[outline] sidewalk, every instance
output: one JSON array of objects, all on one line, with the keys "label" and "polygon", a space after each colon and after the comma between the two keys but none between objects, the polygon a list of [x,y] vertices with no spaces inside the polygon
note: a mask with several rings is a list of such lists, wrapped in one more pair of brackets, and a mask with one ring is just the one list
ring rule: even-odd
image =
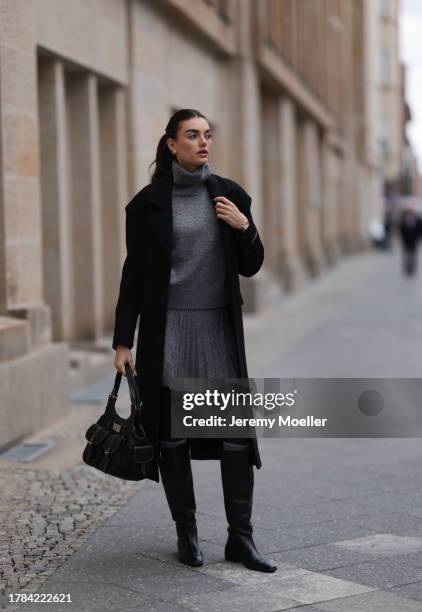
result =
[{"label": "sidewalk", "polygon": [[[254,536],[258,548],[279,565],[275,574],[262,574],[223,560],[226,529],[219,465],[217,461],[193,461],[198,529],[206,565],[192,569],[177,562],[175,531],[160,482],[127,483],[96,472],[78,461],[84,444],[81,434],[100,412],[97,407],[77,405],[71,418],[50,429],[48,437],[62,438],[64,453],[59,447],[27,468],[14,464],[0,465],[1,491],[15,490],[2,501],[0,512],[9,513],[5,533],[15,524],[17,515],[26,520],[15,530],[18,543],[37,520],[45,552],[36,541],[25,547],[24,559],[32,552],[40,566],[21,564],[11,578],[18,581],[13,592],[69,593],[73,603],[49,604],[54,611],[175,611],[248,611],[422,612],[422,446],[419,439],[259,439],[263,468],[255,471]],[[246,344],[250,377],[420,377],[422,349],[422,277],[415,279],[402,278],[398,252],[366,254],[347,258],[298,296],[284,298],[261,316],[245,316]],[[9,610],[38,607],[36,603],[5,607]],[[57,530],[46,529],[46,520],[59,525]],[[49,569],[44,567],[46,552],[50,552]],[[34,507],[34,494],[40,506]],[[33,573],[32,582],[24,581]]]}]

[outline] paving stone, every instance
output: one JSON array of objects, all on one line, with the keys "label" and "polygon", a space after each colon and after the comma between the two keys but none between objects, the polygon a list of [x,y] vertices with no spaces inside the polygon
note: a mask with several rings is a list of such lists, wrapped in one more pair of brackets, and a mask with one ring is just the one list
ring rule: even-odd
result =
[{"label": "paving stone", "polygon": [[[145,612],[187,612],[192,609],[186,607],[179,604],[175,604],[174,602],[169,602],[153,601],[150,603],[148,603],[148,607]],[[140,609],[139,606],[132,608],[119,609],[118,612],[139,612]]]},{"label": "paving stone", "polygon": [[155,576],[145,578],[139,581],[136,585],[136,589],[145,594],[153,598],[159,598],[170,602],[178,600],[181,596],[186,595],[219,591],[225,591],[230,590],[235,585],[231,582],[220,579],[189,569],[181,569],[168,574],[160,575],[159,581]]},{"label": "paving stone", "polygon": [[293,567],[286,564],[281,564],[278,570],[271,574],[261,574],[260,572],[246,571],[238,564],[225,563],[214,565],[201,570],[203,573],[210,574],[239,585],[250,587],[255,586],[257,590],[262,588],[266,593],[269,589],[273,592],[302,603],[309,604],[350,594],[358,593],[367,591],[372,589],[349,581],[334,579],[324,575]]},{"label": "paving stone", "polygon": [[398,561],[402,561],[414,567],[418,568],[422,568],[422,551],[418,551],[420,552],[411,553],[402,555],[395,557]]},{"label": "paving stone", "polygon": [[[99,524],[135,491],[133,484],[123,481],[116,482],[99,477],[96,472],[81,464],[66,472],[30,469],[14,464],[0,466],[0,487],[6,501],[0,511],[0,519],[11,544],[10,551],[6,561],[8,567],[0,566],[0,580],[6,579],[6,588],[17,584],[16,575],[20,585],[28,586],[35,580],[34,573],[38,576],[44,567],[47,559],[57,567],[73,553],[77,543],[81,544],[86,534]],[[83,522],[76,523],[78,527],[59,533],[57,514],[59,508],[67,511],[66,524],[73,523],[72,512],[84,518]],[[31,532],[21,527],[31,522],[38,527]],[[76,494],[81,501],[77,505],[73,501]],[[22,563],[11,565],[14,558]],[[54,504],[58,499],[62,500],[59,505]],[[71,486],[66,485],[70,480]]]},{"label": "paving stone", "polygon": [[[63,612],[67,611],[78,612],[100,612],[104,610],[108,612],[115,612],[119,610],[131,607],[135,607],[147,609],[152,602],[151,598],[139,592],[129,589],[125,589],[120,587],[114,583],[105,583],[99,582],[83,583],[79,582],[69,583],[54,582],[54,591],[49,584],[45,584],[38,589],[36,593],[70,593],[71,603],[54,603],[54,612]],[[39,604],[31,603],[30,609],[46,610],[46,603]]]},{"label": "paving stone", "polygon": [[352,518],[351,522],[357,525],[365,526],[369,530],[377,530],[386,533],[393,533],[399,535],[418,536],[422,536],[422,518],[417,517],[398,512],[384,512],[380,513],[371,513]]},{"label": "paving stone", "polygon": [[[400,586],[396,586],[390,589],[390,593],[391,592],[401,597],[407,598],[421,602],[422,602],[422,578],[417,582],[412,582],[409,584],[404,584]],[[422,605],[419,603],[420,608],[422,611]]]},{"label": "paving stone", "polygon": [[397,595],[392,591],[387,592],[377,590],[359,595],[346,597],[327,602],[319,603],[318,606],[325,612],[417,612],[421,612],[421,607],[420,603]]},{"label": "paving stone", "polygon": [[355,524],[348,519],[333,519],[335,520],[322,521],[296,527],[283,528],[276,531],[277,535],[284,534],[295,537],[302,546],[309,546],[334,542],[338,540],[343,540],[348,537],[353,538],[366,535],[376,535],[376,530]]},{"label": "paving stone", "polygon": [[386,558],[368,561],[364,563],[353,564],[342,568],[331,570],[326,570],[324,574],[343,579],[361,583],[378,588],[385,589],[399,585],[403,585],[411,582],[422,581],[422,568],[413,567],[399,558]]},{"label": "paving stone", "polygon": [[287,612],[323,612],[322,608],[318,607],[316,607],[313,605],[302,605],[299,607],[289,608],[288,607]]},{"label": "paving stone", "polygon": [[271,573],[259,572],[248,570],[240,563],[228,562],[224,561],[219,563],[213,564],[209,566],[196,568],[197,572],[216,577],[233,583],[237,585],[258,586],[256,587],[265,586],[278,583],[281,579],[291,575],[305,574],[306,570],[284,563],[277,563],[278,571]]},{"label": "paving stone", "polygon": [[316,571],[320,571],[328,569],[333,569],[373,559],[373,555],[364,554],[329,544],[304,547],[271,554],[274,562],[288,563],[301,568]]},{"label": "paving stone", "polygon": [[137,583],[147,576],[154,576],[179,571],[174,565],[141,555],[122,551],[113,555],[103,555],[100,550],[89,552],[82,550],[80,554],[76,554],[66,563],[56,570],[54,578],[64,583],[71,582],[113,582],[121,586],[136,587]]},{"label": "paving stone", "polygon": [[198,595],[180,597],[175,601],[179,605],[183,605],[196,612],[221,612],[221,610],[230,610],[230,612],[255,612],[258,610],[261,612],[273,612],[291,609],[292,607],[297,606],[298,602],[291,599],[281,593],[278,587],[266,585],[264,589],[257,589],[256,586],[237,586],[227,590]]},{"label": "paving stone", "polygon": [[304,570],[301,572],[293,572],[285,577],[281,576],[277,582],[277,586],[283,595],[302,603],[309,604],[336,598],[351,594],[355,594],[372,590],[369,587],[351,582],[333,578],[314,572]]},{"label": "paving stone", "polygon": [[[277,513],[277,519],[275,523],[279,528],[283,528],[306,525],[323,521],[340,519],[341,520],[351,518],[357,515],[361,515],[367,512],[367,508],[364,503],[355,502],[351,505],[350,500],[346,500],[319,502],[307,505],[283,505],[281,501],[282,495],[280,491],[280,503],[278,507],[273,506]],[[312,493],[308,494],[312,497]]]},{"label": "paving stone", "polygon": [[394,534],[385,533],[370,536],[335,542],[331,545],[346,548],[355,551],[370,554],[377,556],[383,556],[398,555],[422,550],[422,537],[399,536]]}]

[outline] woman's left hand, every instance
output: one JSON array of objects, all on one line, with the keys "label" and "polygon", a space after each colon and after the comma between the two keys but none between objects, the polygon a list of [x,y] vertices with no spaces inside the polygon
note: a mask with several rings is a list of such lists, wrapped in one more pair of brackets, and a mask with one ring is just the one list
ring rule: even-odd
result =
[{"label": "woman's left hand", "polygon": [[217,217],[225,221],[232,227],[236,229],[240,229],[248,222],[248,218],[241,212],[234,203],[224,196],[216,196],[214,199],[216,202],[215,208]]}]

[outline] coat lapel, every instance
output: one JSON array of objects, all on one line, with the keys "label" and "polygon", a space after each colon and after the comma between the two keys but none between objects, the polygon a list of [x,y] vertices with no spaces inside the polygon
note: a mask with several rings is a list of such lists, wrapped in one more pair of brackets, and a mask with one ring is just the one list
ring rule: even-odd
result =
[{"label": "coat lapel", "polygon": [[[172,247],[173,217],[172,212],[172,195],[173,179],[172,174],[170,174],[152,183],[149,198],[151,205],[149,217],[149,229],[156,238],[167,258],[171,259]],[[212,173],[206,183],[211,199],[213,205],[215,205],[213,198],[217,196],[227,196],[235,189],[232,185],[222,177]],[[225,222],[221,221],[221,225],[228,226]]]}]

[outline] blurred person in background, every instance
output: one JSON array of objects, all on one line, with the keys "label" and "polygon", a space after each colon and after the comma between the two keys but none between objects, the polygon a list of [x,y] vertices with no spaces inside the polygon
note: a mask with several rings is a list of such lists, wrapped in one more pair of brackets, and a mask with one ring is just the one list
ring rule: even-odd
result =
[{"label": "blurred person in background", "polygon": [[402,245],[403,261],[403,271],[405,275],[410,276],[415,275],[417,271],[417,256],[418,244],[422,234],[422,220],[413,205],[407,203],[402,211],[399,226],[399,233]]}]

